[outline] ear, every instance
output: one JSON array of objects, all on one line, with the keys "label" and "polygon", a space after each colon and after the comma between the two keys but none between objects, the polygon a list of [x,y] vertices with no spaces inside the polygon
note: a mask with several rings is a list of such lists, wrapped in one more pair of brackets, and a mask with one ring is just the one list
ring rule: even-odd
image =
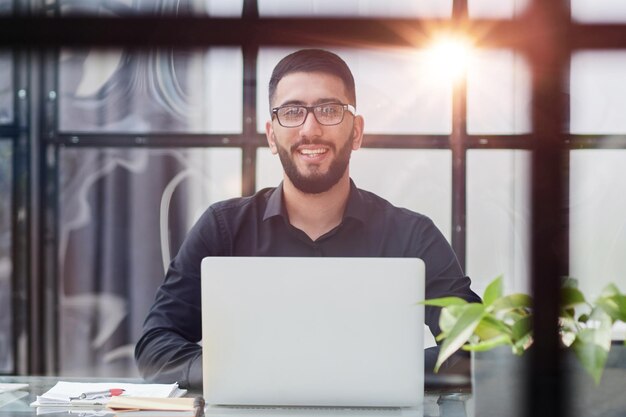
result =
[{"label": "ear", "polygon": [[352,134],[352,150],[357,150],[361,147],[363,139],[364,121],[362,116],[359,115],[354,117],[353,129]]},{"label": "ear", "polygon": [[268,144],[270,150],[273,155],[277,154],[277,147],[275,139],[275,136],[273,128],[272,121],[267,121],[266,124],[266,137]]}]

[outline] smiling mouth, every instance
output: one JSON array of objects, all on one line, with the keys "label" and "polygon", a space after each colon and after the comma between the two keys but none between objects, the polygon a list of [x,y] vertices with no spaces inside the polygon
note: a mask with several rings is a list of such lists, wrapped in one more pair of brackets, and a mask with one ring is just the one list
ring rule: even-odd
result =
[{"label": "smiling mouth", "polygon": [[324,148],[319,148],[315,149],[301,149],[297,152],[305,156],[310,156],[312,157],[324,154],[328,152],[328,149]]}]

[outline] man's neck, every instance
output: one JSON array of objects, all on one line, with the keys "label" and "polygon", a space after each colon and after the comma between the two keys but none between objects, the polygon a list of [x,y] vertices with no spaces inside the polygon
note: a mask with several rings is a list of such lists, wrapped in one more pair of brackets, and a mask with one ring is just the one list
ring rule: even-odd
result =
[{"label": "man's neck", "polygon": [[350,183],[348,175],[347,175],[326,192],[315,194],[304,193],[298,189],[286,177],[283,183],[284,202],[289,216],[289,221],[291,225],[303,231],[314,241],[337,226],[341,223],[347,202],[350,190]]}]

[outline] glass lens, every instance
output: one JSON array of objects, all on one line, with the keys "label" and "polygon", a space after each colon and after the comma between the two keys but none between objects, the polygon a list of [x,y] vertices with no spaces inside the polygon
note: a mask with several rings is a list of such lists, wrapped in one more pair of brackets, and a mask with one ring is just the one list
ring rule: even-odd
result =
[{"label": "glass lens", "polygon": [[342,121],[344,109],[342,105],[336,104],[325,104],[327,105],[319,106],[314,108],[316,118],[319,123],[327,125],[334,125],[339,123]]},{"label": "glass lens", "polygon": [[287,127],[292,126],[298,126],[302,124],[307,114],[307,108],[300,106],[291,106],[278,109],[277,114],[280,124]]}]

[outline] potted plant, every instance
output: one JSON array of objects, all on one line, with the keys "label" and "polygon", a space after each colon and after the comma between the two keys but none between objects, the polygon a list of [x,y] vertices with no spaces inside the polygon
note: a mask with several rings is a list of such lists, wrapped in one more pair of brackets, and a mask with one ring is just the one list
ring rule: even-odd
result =
[{"label": "potted plant", "polygon": [[[496,387],[491,386],[485,396],[496,398],[493,389],[510,392],[510,402],[504,401],[501,395],[497,400],[508,407],[508,415],[512,415],[510,406],[521,396],[519,379],[526,365],[519,360],[511,360],[516,356],[520,356],[532,346],[532,297],[521,293],[504,295],[502,289],[502,276],[490,283],[484,291],[482,303],[470,303],[458,297],[448,297],[426,300],[421,304],[442,307],[439,325],[442,331],[437,338],[441,345],[435,368],[435,373],[444,361],[460,348],[472,352],[473,368],[474,396],[478,398],[477,391],[482,381],[475,382],[484,372],[476,368],[479,352],[489,352],[500,357],[492,360],[486,369]],[[573,353],[581,367],[599,386],[611,347],[611,328],[616,321],[626,322],[626,296],[613,284],[608,284],[594,302],[589,302],[580,290],[575,279],[569,278],[564,281],[561,291],[561,304],[559,322],[559,330],[562,346]],[[485,407],[493,415],[497,415],[491,404]],[[579,381],[573,383],[576,389],[581,387],[580,378],[573,378]],[[478,415],[487,415],[481,411]]]}]

